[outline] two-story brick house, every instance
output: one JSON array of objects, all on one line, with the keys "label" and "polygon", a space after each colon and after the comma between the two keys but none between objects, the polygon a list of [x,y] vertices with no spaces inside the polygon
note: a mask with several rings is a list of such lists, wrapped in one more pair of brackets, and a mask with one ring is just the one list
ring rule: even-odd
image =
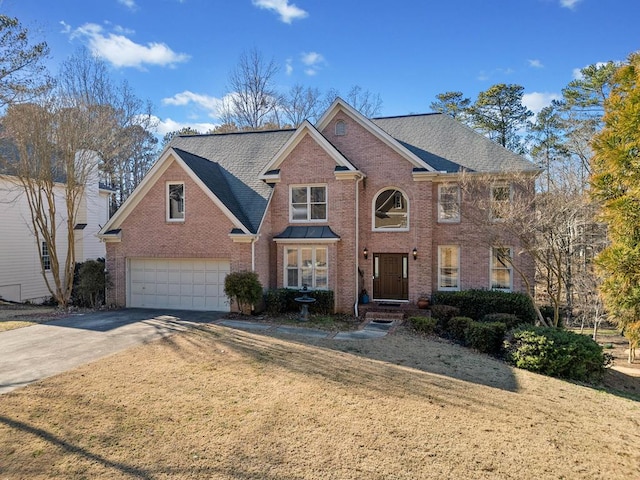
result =
[{"label": "two-story brick house", "polygon": [[[338,98],[314,126],[306,121],[296,129],[175,137],[137,189],[99,234],[107,245],[107,266],[111,280],[108,302],[121,306],[225,310],[230,307],[223,293],[224,278],[229,271],[256,270],[264,287],[333,289],[337,311],[351,312],[364,288],[374,300],[414,303],[419,296],[437,291],[475,288],[519,290],[526,288],[509,263],[499,259],[509,254],[518,270],[533,278],[533,266],[529,258],[515,254],[518,245],[491,247],[478,229],[461,214],[475,199],[462,197],[460,183],[460,171],[494,174],[521,173],[532,182],[538,170],[529,162],[480,135],[446,115],[433,114],[371,119],[365,117]],[[508,202],[512,186],[502,180],[485,193]]]}]

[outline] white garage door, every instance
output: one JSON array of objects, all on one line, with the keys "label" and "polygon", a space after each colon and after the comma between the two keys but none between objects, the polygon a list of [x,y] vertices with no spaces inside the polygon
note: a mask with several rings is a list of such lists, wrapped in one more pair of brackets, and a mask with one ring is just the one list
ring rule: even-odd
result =
[{"label": "white garage door", "polygon": [[133,307],[223,311],[229,311],[228,301],[224,293],[224,281],[231,268],[228,260],[212,259],[155,259],[131,259],[129,266],[129,306]]}]

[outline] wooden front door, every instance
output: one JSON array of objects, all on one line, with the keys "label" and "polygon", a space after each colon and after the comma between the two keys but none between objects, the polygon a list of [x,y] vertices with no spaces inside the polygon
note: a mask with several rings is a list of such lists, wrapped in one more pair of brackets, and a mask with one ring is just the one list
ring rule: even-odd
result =
[{"label": "wooden front door", "polygon": [[408,300],[408,254],[374,254],[374,277],[373,284],[374,290],[373,295],[375,300]]}]

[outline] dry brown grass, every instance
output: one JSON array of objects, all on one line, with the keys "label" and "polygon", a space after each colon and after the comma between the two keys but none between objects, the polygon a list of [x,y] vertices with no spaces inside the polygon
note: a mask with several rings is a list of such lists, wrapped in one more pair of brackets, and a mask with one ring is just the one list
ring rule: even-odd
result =
[{"label": "dry brown grass", "polygon": [[14,304],[5,303],[0,300],[0,332],[15,329],[46,322],[66,314],[66,312],[57,309],[53,307],[40,306],[36,305]]},{"label": "dry brown grass", "polygon": [[314,340],[313,345],[299,339],[270,337],[213,326],[194,329],[111,357],[0,397],[0,479],[90,478],[195,479],[410,479],[433,478],[505,479],[637,479],[640,466],[640,403],[596,390],[508,368],[500,362],[444,342],[416,337],[403,331],[377,340],[349,341]]}]

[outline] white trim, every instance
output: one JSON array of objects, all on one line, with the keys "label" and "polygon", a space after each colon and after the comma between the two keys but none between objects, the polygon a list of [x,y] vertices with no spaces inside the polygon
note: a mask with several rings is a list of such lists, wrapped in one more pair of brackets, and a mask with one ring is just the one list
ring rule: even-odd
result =
[{"label": "white trim", "polygon": [[[377,232],[405,232],[410,230],[410,203],[409,198],[406,192],[402,189],[398,187],[392,186],[387,186],[379,190],[373,197],[371,207],[371,217],[372,221],[371,226],[372,231]],[[389,190],[394,190],[400,192],[403,196],[406,202],[406,227],[396,228],[386,228],[376,227],[375,223],[376,217],[375,215],[376,211],[376,202],[380,194]]]}]

